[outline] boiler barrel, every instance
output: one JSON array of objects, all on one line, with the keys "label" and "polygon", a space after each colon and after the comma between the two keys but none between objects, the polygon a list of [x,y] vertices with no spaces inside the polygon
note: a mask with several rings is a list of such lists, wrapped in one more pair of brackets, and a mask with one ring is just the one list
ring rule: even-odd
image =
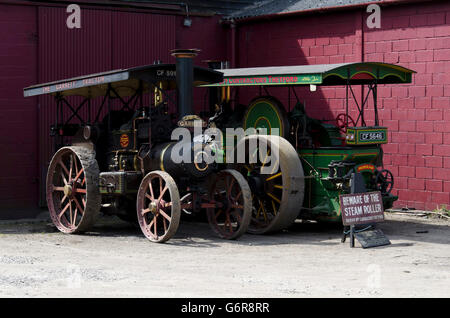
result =
[{"label": "boiler barrel", "polygon": [[194,149],[194,144],[192,143],[185,144],[184,150],[190,148],[190,152],[187,155],[189,159],[183,162],[179,159],[183,154],[182,147],[176,146],[177,142],[170,142],[155,146],[152,150],[149,156],[150,160],[150,170],[160,170],[168,172],[173,178],[181,177],[185,177],[197,179],[203,178],[207,176],[216,169],[216,163],[210,163],[208,164],[206,159],[210,151],[201,150]]}]

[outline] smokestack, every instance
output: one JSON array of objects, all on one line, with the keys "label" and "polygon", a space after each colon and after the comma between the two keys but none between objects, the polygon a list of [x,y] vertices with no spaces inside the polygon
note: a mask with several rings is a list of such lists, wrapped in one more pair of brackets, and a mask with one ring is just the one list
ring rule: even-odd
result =
[{"label": "smokestack", "polygon": [[177,49],[171,51],[172,56],[176,57],[176,78],[177,84],[178,106],[179,118],[181,119],[183,116],[193,114],[193,83],[194,79],[193,66],[193,60],[197,55],[200,50],[196,49]]}]

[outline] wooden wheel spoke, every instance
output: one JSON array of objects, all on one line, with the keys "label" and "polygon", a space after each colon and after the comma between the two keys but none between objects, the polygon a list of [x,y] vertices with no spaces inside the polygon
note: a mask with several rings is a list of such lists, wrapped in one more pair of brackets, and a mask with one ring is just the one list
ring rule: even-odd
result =
[{"label": "wooden wheel spoke", "polygon": [[242,189],[236,196],[237,197],[233,197],[231,196],[229,197],[233,200],[231,201],[238,202],[240,197],[241,197],[242,193]]},{"label": "wooden wheel spoke", "polygon": [[269,193],[266,194],[278,203],[281,204],[281,200],[276,197],[276,196],[271,193],[267,192]]},{"label": "wooden wheel spoke", "polygon": [[262,201],[260,201],[260,204],[263,214],[264,219],[267,223],[267,219],[268,220],[266,211],[264,207],[264,203],[263,205]]},{"label": "wooden wheel spoke", "polygon": [[280,172],[278,173],[267,178],[266,177],[266,181],[269,181],[274,179],[282,175],[282,172]]},{"label": "wooden wheel spoke", "polygon": [[[231,178],[231,182],[229,184],[227,181],[227,196],[230,197],[231,197],[231,193],[234,185],[235,183],[235,179],[233,178]],[[229,178],[225,179],[228,180],[229,180]]]},{"label": "wooden wheel spoke", "polygon": [[262,167],[264,167],[266,163],[266,161],[268,157],[270,152],[271,152],[269,148],[269,150],[267,152],[265,157],[263,161],[262,162]]},{"label": "wooden wheel spoke", "polygon": [[274,165],[271,171],[271,175],[272,174],[274,173],[276,168],[279,168],[279,161],[278,158]]},{"label": "wooden wheel spoke", "polygon": [[66,174],[67,177],[70,177],[70,174],[67,168],[64,164],[61,159],[58,161],[58,163],[63,169]]},{"label": "wooden wheel spoke", "polygon": [[262,210],[262,206],[263,208],[261,201],[258,199],[259,206],[256,214],[256,218],[259,218],[259,216]]},{"label": "wooden wheel spoke", "polygon": [[151,201],[153,202],[154,200],[154,198],[148,194],[146,192],[145,197],[147,198]]},{"label": "wooden wheel spoke", "polygon": [[156,231],[154,234],[152,231],[153,224],[156,223],[156,217],[153,217],[152,221],[147,225],[146,225],[149,230],[150,234],[155,238],[157,237]]},{"label": "wooden wheel spoke", "polygon": [[277,211],[274,200],[271,201],[274,215],[278,214],[277,213]]},{"label": "wooden wheel spoke", "polygon": [[[81,214],[84,214],[84,209],[83,209],[78,201],[78,198],[77,200],[74,196],[73,199],[74,200],[76,205],[80,211]],[[84,204],[85,206],[85,202],[83,202]]]},{"label": "wooden wheel spoke", "polygon": [[141,212],[142,215],[144,215],[152,210],[149,209],[151,208],[146,208],[148,209],[143,209]]},{"label": "wooden wheel spoke", "polygon": [[87,190],[82,188],[76,188],[75,191],[77,193],[81,193],[86,194],[87,192]]},{"label": "wooden wheel spoke", "polygon": [[168,188],[166,185],[162,191],[161,191],[159,196],[158,201],[160,201],[168,189]]},{"label": "wooden wheel spoke", "polygon": [[64,187],[58,186],[54,186],[53,184],[52,190],[53,192],[58,191],[64,192],[62,191],[64,191]]},{"label": "wooden wheel spoke", "polygon": [[77,214],[78,208],[75,208],[73,219],[72,226],[76,226],[75,225]]},{"label": "wooden wheel spoke", "polygon": [[73,154],[71,154],[70,156],[70,160],[69,167],[70,165],[69,172],[69,183],[72,179],[73,165]]},{"label": "wooden wheel spoke", "polygon": [[149,197],[147,193],[146,196],[147,197],[152,200],[154,199],[151,199],[155,197],[154,196],[153,188],[151,180],[152,181],[151,179],[148,183],[149,185],[150,195]]},{"label": "wooden wheel spoke", "polygon": [[167,219],[170,223],[171,219],[171,217],[164,211],[160,209],[159,212],[163,217],[163,219]]},{"label": "wooden wheel spoke", "polygon": [[231,214],[227,213],[225,226],[228,222],[228,227],[231,234],[233,231],[232,225],[231,222],[230,215]]},{"label": "wooden wheel spoke", "polygon": [[167,231],[166,219],[164,217],[163,219],[164,233],[168,232]]},{"label": "wooden wheel spoke", "polygon": [[219,209],[215,215],[215,219],[217,219],[217,218],[224,210],[223,209]]},{"label": "wooden wheel spoke", "polygon": [[157,217],[159,216],[155,215],[154,218],[154,234],[156,238],[158,237],[157,226]]},{"label": "wooden wheel spoke", "polygon": [[75,155],[76,154],[72,154],[74,160],[75,172],[77,175],[79,171],[78,168],[77,161]]},{"label": "wooden wheel spoke", "polygon": [[158,175],[159,182],[159,186],[160,190],[159,188],[160,192],[159,192],[160,194],[163,190],[163,179],[159,176]]},{"label": "wooden wheel spoke", "polygon": [[[84,169],[82,167],[80,170],[74,179],[74,180],[78,180],[82,173],[83,173]],[[85,179],[86,178],[83,178],[83,182]]]},{"label": "wooden wheel spoke", "polygon": [[70,203],[70,221],[69,219],[70,224],[73,224],[73,217],[72,210],[72,206]]},{"label": "wooden wheel spoke", "polygon": [[62,209],[58,216],[58,217],[60,220],[62,216],[66,211],[69,207],[70,205],[71,207],[71,202],[69,201],[66,206],[65,206],[63,210]]},{"label": "wooden wheel spoke", "polygon": [[68,198],[67,195],[64,195],[60,202],[60,207],[63,205],[64,201]]},{"label": "wooden wheel spoke", "polygon": [[240,205],[239,202],[234,202],[236,203],[231,204],[231,207],[235,209],[240,209],[240,210],[244,209],[244,207],[241,203]]}]

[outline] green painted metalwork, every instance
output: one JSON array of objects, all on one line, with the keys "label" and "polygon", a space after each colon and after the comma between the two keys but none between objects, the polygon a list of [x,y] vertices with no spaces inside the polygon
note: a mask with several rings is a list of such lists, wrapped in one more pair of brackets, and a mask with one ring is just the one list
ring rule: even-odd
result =
[{"label": "green painted metalwork", "polygon": [[[337,147],[332,149],[297,149],[301,160],[306,178],[305,183],[306,185],[305,190],[304,209],[301,215],[309,218],[324,221],[340,221],[340,216],[339,195],[346,193],[341,189],[336,188],[335,184],[328,179],[328,165],[333,161],[354,161],[357,165],[370,163],[375,164],[380,154],[380,149],[376,147],[362,148]],[[366,180],[366,184],[370,184],[370,179],[373,173],[362,173]]]},{"label": "green painted metalwork", "polygon": [[283,136],[287,133],[288,128],[286,115],[281,105],[277,106],[277,101],[271,98],[261,97],[251,102],[244,117],[243,124],[244,131],[250,128],[261,128],[266,129],[267,134]]},{"label": "green painted metalwork", "polygon": [[374,62],[366,62],[362,63],[349,63],[335,64],[313,65],[307,65],[283,67],[264,67],[232,69],[226,69],[220,70],[224,75],[224,80],[219,83],[201,85],[207,87],[239,86],[268,86],[291,85],[320,85],[325,86],[330,85],[363,84],[375,81],[379,84],[411,83],[413,71],[403,67],[391,64]]}]

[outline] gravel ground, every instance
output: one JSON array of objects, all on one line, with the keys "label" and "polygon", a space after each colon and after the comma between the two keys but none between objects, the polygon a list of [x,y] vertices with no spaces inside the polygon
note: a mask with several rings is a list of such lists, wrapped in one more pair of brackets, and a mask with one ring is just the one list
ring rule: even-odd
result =
[{"label": "gravel ground", "polygon": [[155,244],[145,239],[138,229],[113,217],[101,218],[92,232],[81,235],[66,235],[58,232],[45,220],[0,221],[0,297],[346,297],[447,297],[450,293],[450,222],[406,216],[387,215],[386,221],[378,226],[390,238],[392,245],[363,250],[358,242],[355,249],[351,249],[348,243],[340,244],[341,228],[311,223],[296,223],[288,231],[266,236],[245,235],[237,241],[226,241],[216,238],[205,223],[182,221],[177,235],[165,244]]}]

